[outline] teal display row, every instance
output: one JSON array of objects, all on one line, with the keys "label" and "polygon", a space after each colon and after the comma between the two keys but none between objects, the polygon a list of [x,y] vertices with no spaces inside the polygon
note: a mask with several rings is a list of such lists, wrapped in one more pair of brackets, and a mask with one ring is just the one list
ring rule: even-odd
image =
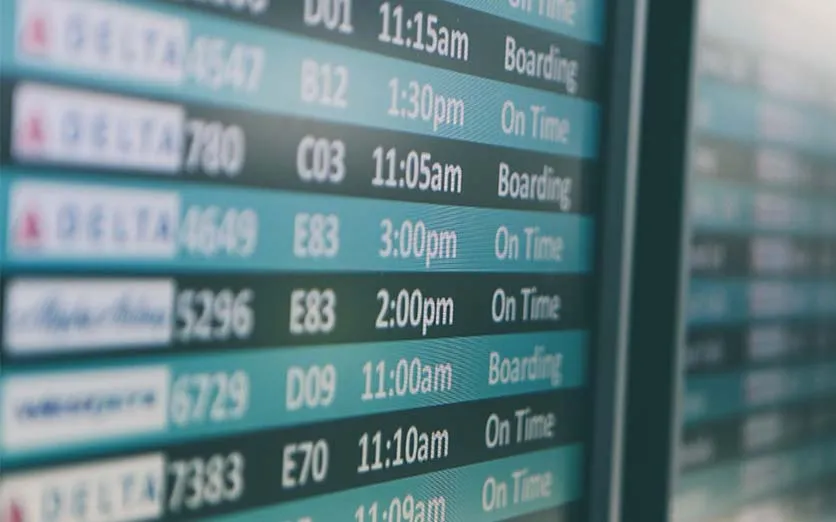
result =
[{"label": "teal display row", "polygon": [[796,280],[768,279],[738,279],[695,279],[690,282],[689,293],[688,320],[690,327],[732,324],[753,320],[774,320],[810,316],[824,319],[836,315],[836,285],[830,279],[800,279]]},{"label": "teal display row", "polygon": [[36,176],[25,170],[8,169],[0,183],[0,206],[7,217],[4,266],[12,268],[53,267],[133,267],[140,269],[352,271],[482,271],[548,273],[579,273],[591,270],[594,219],[583,215],[484,209],[319,195],[300,197],[295,193],[164,183],[147,179],[132,181],[92,178],[76,172]]},{"label": "teal display row", "polygon": [[819,364],[803,366],[760,369],[706,376],[688,376],[685,387],[683,419],[686,424],[693,424],[736,415],[751,410],[768,407],[776,407],[832,393],[836,388],[836,363]]}]

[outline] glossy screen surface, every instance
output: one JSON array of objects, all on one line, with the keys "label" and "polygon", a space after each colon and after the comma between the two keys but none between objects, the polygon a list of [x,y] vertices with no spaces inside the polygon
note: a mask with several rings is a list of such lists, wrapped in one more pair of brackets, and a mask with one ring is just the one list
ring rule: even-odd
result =
[{"label": "glossy screen surface", "polygon": [[3,326],[0,374],[0,519],[12,522],[104,522],[197,520],[212,522],[463,522],[584,520],[591,429],[595,261],[604,88],[605,3],[601,0],[416,1],[302,0],[4,0],[0,6],[0,193]]}]

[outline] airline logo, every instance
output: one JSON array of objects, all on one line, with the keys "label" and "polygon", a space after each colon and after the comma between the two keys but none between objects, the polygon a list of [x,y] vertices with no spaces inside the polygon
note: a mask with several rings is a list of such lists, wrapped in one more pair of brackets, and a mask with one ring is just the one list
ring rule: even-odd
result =
[{"label": "airline logo", "polygon": [[188,26],[183,20],[133,7],[95,0],[17,0],[16,50],[18,59],[45,62],[50,65],[99,74],[171,84],[180,84],[183,80],[183,65],[188,43]]},{"label": "airline logo", "polygon": [[6,350],[18,354],[27,354],[85,349],[128,347],[134,345],[167,345],[172,337],[175,285],[172,280],[132,280],[128,279],[88,280],[38,280],[20,279],[10,282],[6,289],[4,342]]},{"label": "airline logo", "polygon": [[156,519],[163,515],[165,467],[164,457],[160,454],[151,454],[138,457],[11,476],[0,485],[0,520],[7,522],[129,522]]},{"label": "airline logo", "polygon": [[16,159],[123,168],[131,168],[175,174],[179,169],[183,142],[185,117],[183,109],[176,105],[148,102],[125,97],[99,94],[33,84],[24,84],[16,89],[14,96],[12,150]]},{"label": "airline logo", "polygon": [[167,427],[167,414],[169,371],[163,366],[101,371],[90,371],[7,378],[3,389],[2,420],[2,441],[6,449],[10,451],[79,442],[88,442],[123,436],[159,432]]},{"label": "airline logo", "polygon": [[180,212],[179,196],[174,192],[35,182],[19,182],[10,190],[9,241],[13,254],[35,257],[156,258],[174,258],[177,250],[177,229]]}]

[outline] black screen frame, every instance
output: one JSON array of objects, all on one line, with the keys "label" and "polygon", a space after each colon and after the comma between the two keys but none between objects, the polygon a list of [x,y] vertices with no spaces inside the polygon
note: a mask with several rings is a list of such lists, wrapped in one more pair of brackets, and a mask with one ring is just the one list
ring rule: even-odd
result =
[{"label": "black screen frame", "polygon": [[593,322],[590,335],[589,392],[592,396],[592,410],[587,423],[589,436],[585,459],[584,498],[581,519],[593,522],[618,521],[618,508],[621,490],[620,477],[626,382],[627,340],[635,200],[643,54],[641,46],[644,32],[646,0],[608,0],[606,11],[603,92],[599,163],[600,197],[595,227],[596,241],[594,272],[596,279],[592,312]]},{"label": "black screen frame", "polygon": [[693,85],[699,0],[649,0],[646,37],[642,121],[633,270],[629,343],[630,351],[627,417],[622,484],[621,519],[626,521],[665,522],[670,519],[676,479],[676,454],[680,433],[678,418],[683,382],[681,348],[685,337],[685,318],[689,273],[687,262],[690,245],[689,201],[690,187],[688,164],[693,106]]}]

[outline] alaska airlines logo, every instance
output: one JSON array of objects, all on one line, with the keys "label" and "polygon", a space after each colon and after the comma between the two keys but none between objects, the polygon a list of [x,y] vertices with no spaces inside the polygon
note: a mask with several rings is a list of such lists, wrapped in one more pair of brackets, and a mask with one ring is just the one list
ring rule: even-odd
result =
[{"label": "alaska airlines logo", "polygon": [[174,282],[170,280],[98,280],[94,279],[76,280],[35,280],[24,279],[12,281],[6,288],[5,345],[7,350],[21,354],[48,351],[52,352],[76,348],[92,349],[104,347],[111,348],[126,347],[139,344],[164,345],[170,343],[173,321]]},{"label": "alaska airlines logo", "polygon": [[10,214],[12,248],[15,253],[31,256],[52,257],[76,257],[80,256],[170,258],[175,256],[177,247],[177,230],[179,218],[179,196],[173,192],[110,188],[90,186],[29,182],[21,182],[12,188]]},{"label": "alaska airlines logo", "polygon": [[181,83],[183,79],[183,64],[188,42],[188,26],[183,20],[127,6],[91,0],[18,0],[16,51],[19,58],[48,63],[72,69],[91,71],[131,79],[140,79],[166,83]]},{"label": "alaska airlines logo", "polygon": [[162,515],[164,495],[164,457],[158,453],[138,457],[30,473],[10,475],[0,487],[0,520],[11,522],[128,522],[157,519]]},{"label": "alaska airlines logo", "polygon": [[32,377],[11,377],[4,385],[2,426],[3,442],[8,450],[61,443],[107,439],[116,436],[146,433],[165,429],[167,421],[169,371],[166,367],[148,367],[104,371],[63,373]]},{"label": "alaska airlines logo", "polygon": [[138,100],[126,97],[105,95],[35,84],[24,84],[15,91],[13,113],[13,152],[17,159],[141,169],[174,173],[179,170],[184,132],[184,112],[180,106]]}]

